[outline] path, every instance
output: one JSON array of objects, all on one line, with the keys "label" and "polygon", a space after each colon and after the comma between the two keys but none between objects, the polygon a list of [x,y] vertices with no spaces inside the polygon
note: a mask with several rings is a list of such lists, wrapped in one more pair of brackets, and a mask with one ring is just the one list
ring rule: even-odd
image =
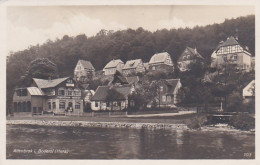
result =
[{"label": "path", "polygon": [[165,116],[177,116],[181,115],[190,114],[196,113],[196,111],[180,111],[177,113],[168,113],[154,114],[149,114],[135,115],[127,115],[127,117],[150,117]]}]

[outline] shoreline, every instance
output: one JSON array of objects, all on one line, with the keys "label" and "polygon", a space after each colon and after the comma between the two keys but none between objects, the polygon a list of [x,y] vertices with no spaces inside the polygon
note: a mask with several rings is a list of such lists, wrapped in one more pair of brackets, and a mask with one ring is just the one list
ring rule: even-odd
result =
[{"label": "shoreline", "polygon": [[186,124],[178,124],[158,123],[140,123],[120,122],[102,122],[82,121],[56,121],[36,120],[6,120],[6,125],[29,125],[48,126],[58,126],[77,127],[96,128],[127,128],[140,129],[144,128],[149,129],[164,129],[183,130],[189,130],[189,129]]},{"label": "shoreline", "polygon": [[241,133],[256,134],[254,133],[256,132],[239,130],[227,125],[217,125],[213,126],[211,125],[203,126],[199,129],[191,129],[185,124],[180,124],[158,123],[142,123],[120,122],[104,122],[82,121],[70,121],[68,120],[64,121],[42,120],[6,120],[6,125],[26,125],[37,126],[58,127],[73,127],[94,128],[118,128],[139,129],[150,129],[154,130],[159,129],[170,130],[185,131],[189,130],[190,131],[221,131],[226,132]]}]

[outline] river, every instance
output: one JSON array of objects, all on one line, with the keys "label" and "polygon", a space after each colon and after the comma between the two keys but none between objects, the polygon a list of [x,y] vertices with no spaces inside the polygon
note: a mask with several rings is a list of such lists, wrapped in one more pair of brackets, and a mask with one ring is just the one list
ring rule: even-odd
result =
[{"label": "river", "polygon": [[194,131],[186,130],[158,130],[142,129],[98,128],[66,127],[52,127],[40,126],[18,125],[7,125],[6,159],[11,159],[249,159],[255,158],[255,134],[253,133],[234,131],[204,131],[198,130]]}]

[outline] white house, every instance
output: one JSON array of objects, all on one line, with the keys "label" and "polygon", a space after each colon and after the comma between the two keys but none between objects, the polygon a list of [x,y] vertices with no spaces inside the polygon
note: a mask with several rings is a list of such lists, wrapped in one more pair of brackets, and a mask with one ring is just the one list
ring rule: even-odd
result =
[{"label": "white house", "polygon": [[172,69],[173,71],[173,63],[169,53],[165,52],[161,52],[163,53],[158,53],[153,55],[150,60],[148,66],[149,64],[149,70],[156,70],[165,69],[169,70],[167,69]]},{"label": "white house", "polygon": [[235,64],[241,69],[247,70],[247,71],[251,69],[251,56],[252,56],[247,46],[241,46],[243,45],[239,44],[238,39],[231,36],[230,38],[229,36],[225,42],[220,42],[217,48],[213,52],[211,56],[212,59],[211,66],[212,67],[220,68],[228,62],[229,63]]},{"label": "white house", "polygon": [[124,66],[124,63],[119,59],[115,60],[112,60],[105,66],[103,70],[105,75],[111,75],[115,74],[118,69],[119,73],[120,71],[121,73]]},{"label": "white house", "polygon": [[141,59],[137,59],[135,60],[131,60],[127,61],[122,70],[123,74],[126,75],[133,73],[144,72],[145,70],[145,68],[143,63]]},{"label": "white house", "polygon": [[74,77],[76,80],[80,80],[81,77],[88,78],[92,78],[95,74],[95,69],[91,63],[90,61],[80,60],[77,63],[77,64],[74,70]]},{"label": "white house", "polygon": [[[134,89],[133,85],[125,84],[126,85],[108,86],[99,86],[95,92],[94,96],[91,99],[91,108],[93,111],[106,110],[122,110],[128,107],[129,105],[128,101],[128,97],[133,91],[134,93]],[[120,93],[121,94],[120,98],[118,98],[115,100],[109,102],[107,97],[108,97],[109,90],[114,90]]]},{"label": "white house", "polygon": [[249,102],[248,101],[255,98],[255,80],[252,80],[243,90],[243,97],[245,102]]}]

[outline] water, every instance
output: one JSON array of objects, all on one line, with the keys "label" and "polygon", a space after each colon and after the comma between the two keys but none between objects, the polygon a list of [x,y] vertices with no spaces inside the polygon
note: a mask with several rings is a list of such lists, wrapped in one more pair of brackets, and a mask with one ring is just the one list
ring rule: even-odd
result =
[{"label": "water", "polygon": [[253,133],[224,131],[187,131],[159,130],[137,129],[90,128],[60,127],[29,126],[19,125],[7,125],[7,159],[245,159],[249,158],[251,159],[255,157],[255,136]]}]

